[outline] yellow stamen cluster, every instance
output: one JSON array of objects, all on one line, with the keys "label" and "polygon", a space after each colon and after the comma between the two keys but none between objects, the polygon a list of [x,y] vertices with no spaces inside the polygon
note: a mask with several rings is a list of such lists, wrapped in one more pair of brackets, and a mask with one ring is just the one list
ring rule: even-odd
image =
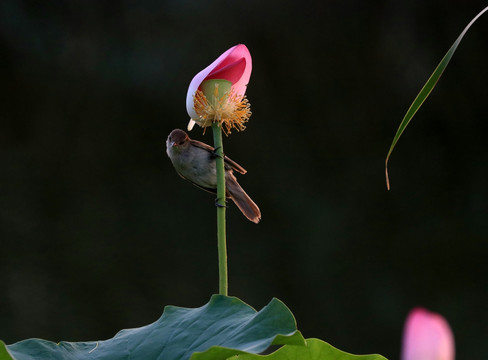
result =
[{"label": "yellow stamen cluster", "polygon": [[224,133],[229,136],[233,127],[239,131],[245,130],[245,124],[249,119],[251,115],[250,104],[245,95],[238,95],[231,91],[219,97],[218,85],[216,85],[214,90],[213,99],[208,100],[204,93],[198,89],[193,97],[194,101],[194,108],[200,119],[192,119],[202,127],[206,128],[216,121],[220,125]]}]

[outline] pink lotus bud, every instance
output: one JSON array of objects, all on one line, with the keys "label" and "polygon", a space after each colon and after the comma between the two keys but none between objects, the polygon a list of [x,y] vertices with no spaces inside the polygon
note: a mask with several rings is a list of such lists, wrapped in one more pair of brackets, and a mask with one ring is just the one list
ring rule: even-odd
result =
[{"label": "pink lotus bud", "polygon": [[[223,112],[226,114],[233,113],[233,109],[241,110],[238,114],[239,119],[234,118],[230,122],[223,122],[236,128],[235,123],[242,129],[242,124],[247,121],[250,115],[249,105],[245,96],[246,88],[250,78],[252,67],[252,61],[250,53],[245,45],[241,44],[231,48],[218,57],[215,61],[195,76],[190,83],[186,100],[187,111],[191,119],[188,127],[190,131],[196,121],[202,127],[208,126],[214,119],[209,119],[208,113],[217,112],[217,117],[220,117],[219,109],[212,109],[202,108],[202,95],[209,95],[207,94],[199,94],[202,89],[201,86],[204,81],[215,79],[225,80],[231,83],[231,88],[228,97],[231,101],[230,105],[222,100],[221,104],[225,106]],[[246,109],[245,116],[242,115],[242,109]]]},{"label": "pink lotus bud", "polygon": [[422,308],[415,308],[410,313],[407,318],[404,328],[403,338],[402,353],[401,360],[454,360],[455,354],[453,334],[447,322],[441,315],[430,312]]}]

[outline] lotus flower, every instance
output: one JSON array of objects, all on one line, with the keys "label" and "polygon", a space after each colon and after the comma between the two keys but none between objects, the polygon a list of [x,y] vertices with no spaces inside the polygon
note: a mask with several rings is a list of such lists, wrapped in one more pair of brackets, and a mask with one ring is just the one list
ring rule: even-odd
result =
[{"label": "lotus flower", "polygon": [[404,328],[403,338],[402,353],[401,360],[454,360],[454,340],[452,332],[447,322],[441,315],[430,312],[422,308],[415,308],[410,313],[407,318]]},{"label": "lotus flower", "polygon": [[191,119],[188,125],[188,130],[192,129],[195,122],[202,127],[211,126],[214,121],[227,126],[224,130],[227,135],[233,127],[242,131],[251,114],[250,107],[245,94],[252,70],[252,62],[250,52],[245,45],[241,44],[228,49],[211,64],[195,76],[190,83],[186,100],[187,111]]}]

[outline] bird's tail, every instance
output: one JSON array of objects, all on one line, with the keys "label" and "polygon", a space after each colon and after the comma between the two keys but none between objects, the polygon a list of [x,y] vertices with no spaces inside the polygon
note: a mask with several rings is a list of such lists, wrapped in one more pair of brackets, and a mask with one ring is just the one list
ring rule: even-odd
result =
[{"label": "bird's tail", "polygon": [[244,215],[251,221],[257,224],[261,218],[261,213],[258,207],[246,193],[239,184],[236,179],[232,172],[226,172],[226,184],[227,196],[231,198]]}]

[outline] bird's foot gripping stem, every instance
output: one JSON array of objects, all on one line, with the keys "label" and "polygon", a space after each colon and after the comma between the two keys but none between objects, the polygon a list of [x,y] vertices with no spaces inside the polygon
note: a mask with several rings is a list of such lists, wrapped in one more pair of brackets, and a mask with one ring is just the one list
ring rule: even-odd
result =
[{"label": "bird's foot gripping stem", "polygon": [[218,207],[227,207],[226,203],[228,202],[225,199],[224,202],[225,205],[222,205],[220,202],[218,196],[215,200],[215,206]]},{"label": "bird's foot gripping stem", "polygon": [[212,154],[212,158],[224,158],[225,155],[224,154],[220,155],[217,153],[218,149],[222,148],[220,146],[216,148],[211,152]]}]

